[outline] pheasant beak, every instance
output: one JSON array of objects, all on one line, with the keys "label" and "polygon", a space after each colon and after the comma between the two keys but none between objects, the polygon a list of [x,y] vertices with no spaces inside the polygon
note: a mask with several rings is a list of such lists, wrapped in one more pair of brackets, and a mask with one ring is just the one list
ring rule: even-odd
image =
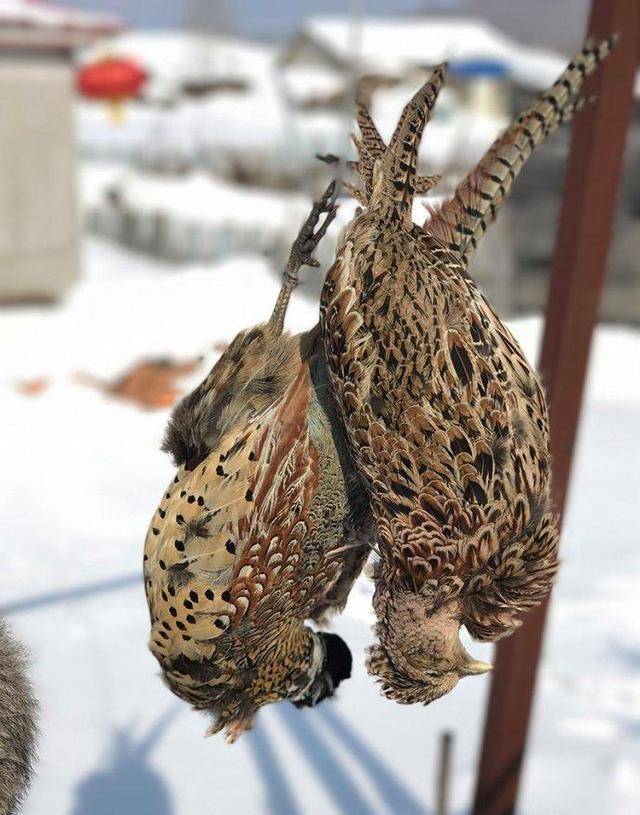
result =
[{"label": "pheasant beak", "polygon": [[486,673],[492,670],[493,665],[489,663],[474,659],[460,643],[460,649],[461,651],[458,662],[458,672],[461,677],[463,676],[478,675]]},{"label": "pheasant beak", "polygon": [[478,675],[486,673],[492,670],[493,666],[492,664],[472,659],[471,657],[460,667],[459,672],[461,676]]}]

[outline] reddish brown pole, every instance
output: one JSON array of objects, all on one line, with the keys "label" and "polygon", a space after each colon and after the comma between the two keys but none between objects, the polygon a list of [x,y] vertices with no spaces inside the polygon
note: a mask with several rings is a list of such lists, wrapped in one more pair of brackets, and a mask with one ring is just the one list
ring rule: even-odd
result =
[{"label": "reddish brown pole", "polygon": [[[578,118],[573,133],[549,292],[540,367],[549,400],[554,481],[553,494],[556,507],[561,512],[565,503],[592,336],[596,321],[610,243],[626,137],[633,107],[633,83],[638,62],[640,17],[638,0],[593,0],[588,32],[600,40],[618,31],[622,35],[615,52],[589,81],[587,93],[595,92],[598,98]],[[548,603],[528,614],[522,629],[498,646],[488,707],[473,811],[473,815],[514,815]]]}]

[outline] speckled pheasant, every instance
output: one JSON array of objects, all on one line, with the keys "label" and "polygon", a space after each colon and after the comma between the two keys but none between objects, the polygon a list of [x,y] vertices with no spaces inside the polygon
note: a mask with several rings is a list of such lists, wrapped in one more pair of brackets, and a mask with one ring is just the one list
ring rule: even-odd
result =
[{"label": "speckled pheasant", "polygon": [[460,643],[459,628],[463,623],[475,639],[493,641],[514,631],[521,612],[540,602],[548,592],[557,566],[557,520],[550,507],[550,462],[546,403],[540,384],[517,343],[466,272],[469,257],[533,149],[581,106],[582,81],[612,49],[611,40],[598,46],[588,41],[556,83],[519,117],[423,228],[411,222],[415,192],[427,189],[436,179],[416,179],[417,149],[446,72],[441,65],[407,105],[387,148],[365,108],[359,111],[359,160],[354,165],[365,184],[354,193],[365,208],[347,227],[323,289],[321,323],[330,379],[355,462],[368,485],[379,553],[374,602],[378,643],[370,651],[369,671],[380,679],[385,695],[402,703],[430,702],[452,689],[462,676],[485,672],[490,666],[472,659]]},{"label": "speckled pheasant", "polygon": [[[335,213],[332,185],[315,207],[293,247],[282,291],[270,321],[238,335],[199,387],[175,408],[167,430],[164,448],[172,453],[178,470],[151,521],[145,544],[144,574],[151,619],[151,649],[161,665],[166,683],[178,696],[213,715],[212,733],[225,727],[229,741],[249,726],[260,705],[287,698],[299,706],[313,705],[332,694],[340,681],[350,675],[351,655],[337,635],[313,632],[304,622],[341,607],[368,553],[367,499],[349,458],[338,420],[329,398],[318,328],[297,337],[282,332],[285,312],[301,264],[318,265],[309,257]],[[316,230],[322,212],[326,218]]]}]

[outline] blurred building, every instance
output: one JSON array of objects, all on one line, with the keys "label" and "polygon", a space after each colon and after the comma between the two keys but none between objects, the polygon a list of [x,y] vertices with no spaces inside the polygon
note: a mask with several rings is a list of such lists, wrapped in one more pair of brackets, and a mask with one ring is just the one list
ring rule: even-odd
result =
[{"label": "blurred building", "polygon": [[[150,77],[140,97],[128,104],[124,120],[114,127],[101,105],[84,100],[79,103],[77,113],[78,137],[82,156],[90,161],[119,162],[152,172],[170,174],[183,173],[194,167],[203,167],[218,175],[237,180],[256,181],[268,176],[273,156],[283,152],[275,147],[281,141],[282,125],[281,107],[273,74],[275,47],[209,32],[173,31],[169,32],[131,31],[108,42],[108,54],[137,61]],[[91,63],[105,54],[105,44],[97,43],[81,53],[80,61]]]},{"label": "blurred building", "polygon": [[49,4],[32,3],[27,0],[4,0],[0,6],[0,98],[3,104],[0,125],[0,301],[49,300],[57,298],[78,274],[78,221],[75,192],[75,151],[72,122],[74,74],[71,56],[74,48],[117,30],[120,24],[113,18],[83,13]]},{"label": "blurred building", "polygon": [[81,51],[80,62],[92,63],[108,52],[110,56],[134,58],[143,65],[149,77],[141,101],[147,105],[160,104],[171,105],[185,100],[211,97],[217,94],[240,94],[252,88],[259,78],[260,69],[264,67],[264,56],[271,52],[272,48],[207,30],[195,31],[128,31],[107,43],[99,42]]},{"label": "blurred building", "polygon": [[309,98],[300,97],[302,102],[319,104],[323,91],[327,106],[339,103],[339,89],[348,94],[351,77],[371,75],[387,81],[404,81],[423,74],[441,62],[498,61],[514,83],[530,89],[539,89],[551,83],[564,66],[564,59],[553,52],[524,46],[512,40],[491,25],[475,18],[425,15],[421,17],[388,18],[335,16],[312,17],[283,48],[279,62],[292,77],[293,85],[298,77],[306,77]]},{"label": "blurred building", "polygon": [[[580,39],[586,27],[591,0],[564,0],[560,3],[556,0],[538,0],[534,3],[509,0],[459,0],[451,11],[466,16],[478,16],[494,25],[518,42],[552,49],[561,53],[572,53],[580,43]],[[434,9],[434,0],[425,0],[423,6],[425,11]]]},{"label": "blurred building", "polygon": [[[384,137],[390,136],[402,106],[437,63],[449,61],[450,69],[447,85],[440,96],[433,121],[429,124],[428,147],[421,152],[421,170],[426,173],[444,173],[445,180],[437,192],[441,194],[451,190],[509,121],[514,86],[531,89],[545,86],[564,62],[554,53],[524,48],[479,19],[444,16],[424,16],[420,18],[380,18],[314,17],[283,47],[279,60],[291,102],[299,111],[347,111],[350,120],[354,99],[369,106]],[[515,264],[514,248],[507,215],[493,228],[474,257],[473,272],[496,307],[504,313],[511,313]]]},{"label": "blurred building", "polygon": [[[240,251],[256,251],[280,258],[297,229],[297,208],[301,196],[320,191],[328,168],[316,159],[317,154],[349,155],[355,97],[369,105],[383,137],[390,137],[401,109],[434,65],[446,59],[451,67],[420,155],[421,171],[445,175],[436,193],[446,197],[513,117],[538,92],[551,85],[568,60],[554,51],[523,45],[483,19],[451,15],[376,18],[354,16],[312,17],[279,48],[210,31],[132,32],[84,50],[81,60],[94,61],[106,52],[136,60],[150,77],[143,94],[128,105],[125,120],[115,125],[100,104],[79,100],[77,114],[87,218],[90,229],[141,251],[178,262],[217,260]],[[546,282],[553,246],[569,132],[565,127],[534,155],[500,217],[474,257],[473,272],[502,314],[540,311],[546,300]],[[605,319],[640,322],[640,283],[636,271],[640,243],[639,153],[630,151],[621,211],[602,314]],[[420,202],[415,219],[423,220],[427,212]],[[640,130],[634,128],[630,140],[636,144]],[[331,251],[331,234],[324,245]]]},{"label": "blurred building", "polygon": [[[532,95],[551,85],[566,65],[567,55],[523,44],[503,32],[486,19],[499,23],[508,4],[503,0],[465,3],[464,8],[479,17],[427,13],[416,18],[327,16],[310,18],[282,50],[279,61],[293,89],[290,95],[299,109],[339,110],[352,104],[354,76],[362,77],[360,99],[370,105],[382,135],[389,135],[403,103],[429,69],[446,59],[450,64],[449,78],[438,104],[421,157],[425,172],[443,172],[450,186],[474,164],[511,117],[531,102]],[[545,306],[547,281],[559,209],[565,160],[570,136],[569,128],[563,128],[534,157],[514,188],[510,201],[474,257],[473,271],[495,304],[505,313],[538,311]],[[607,286],[601,307],[602,319],[640,323],[640,279],[637,273],[637,258],[640,253],[640,196],[637,183],[640,176],[640,108],[629,137],[626,169]],[[524,15],[520,6],[507,10],[504,18],[521,23],[508,29],[521,37],[525,18],[533,29],[532,17],[548,20],[556,11],[545,1],[542,13],[532,6]],[[572,26],[579,22],[571,47],[566,24],[563,38],[545,38],[545,43],[578,49],[584,23],[578,19],[587,9],[583,0],[571,0]],[[542,39],[532,35],[526,40],[537,43]],[[558,31],[567,21],[558,19]]]}]

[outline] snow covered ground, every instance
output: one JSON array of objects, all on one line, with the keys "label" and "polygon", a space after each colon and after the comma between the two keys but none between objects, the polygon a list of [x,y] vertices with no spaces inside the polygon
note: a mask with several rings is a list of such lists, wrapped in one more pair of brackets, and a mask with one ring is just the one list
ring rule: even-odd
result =
[{"label": "snow covered ground", "polygon": [[[139,575],[146,525],[173,467],[158,449],[167,412],[143,412],[73,382],[72,375],[79,370],[111,376],[145,355],[207,356],[203,369],[215,358],[212,344],[269,315],[279,285],[261,259],[245,256],[215,267],[182,269],[157,264],[90,239],[86,245],[86,275],[61,308],[0,310],[0,443],[5,471],[0,510],[5,558],[0,578],[0,605],[32,653],[34,678],[42,705],[42,739],[37,777],[24,812],[28,815],[181,815],[228,810],[276,815],[415,815],[432,812],[435,757],[440,732],[450,728],[455,734],[453,812],[464,813],[470,803],[489,678],[469,677],[445,698],[426,708],[398,706],[381,698],[363,667],[363,651],[371,636],[370,585],[363,577],[335,628],[350,643],[356,662],[354,676],[340,688],[339,699],[302,712],[284,704],[262,711],[255,729],[230,748],[220,738],[202,739],[207,721],[171,696],[157,676],[157,666],[147,649],[148,617]],[[640,483],[640,334],[622,329],[601,328],[597,334],[562,550],[564,562],[552,608],[522,798],[522,815],[633,815],[640,812],[640,553],[638,542]],[[309,298],[295,295],[287,324],[297,330],[313,324],[318,309]],[[535,356],[540,324],[531,318],[512,324],[528,353]],[[16,392],[15,381],[45,375],[53,380],[48,391],[29,398]],[[472,654],[490,658],[490,648],[469,644]]]}]

